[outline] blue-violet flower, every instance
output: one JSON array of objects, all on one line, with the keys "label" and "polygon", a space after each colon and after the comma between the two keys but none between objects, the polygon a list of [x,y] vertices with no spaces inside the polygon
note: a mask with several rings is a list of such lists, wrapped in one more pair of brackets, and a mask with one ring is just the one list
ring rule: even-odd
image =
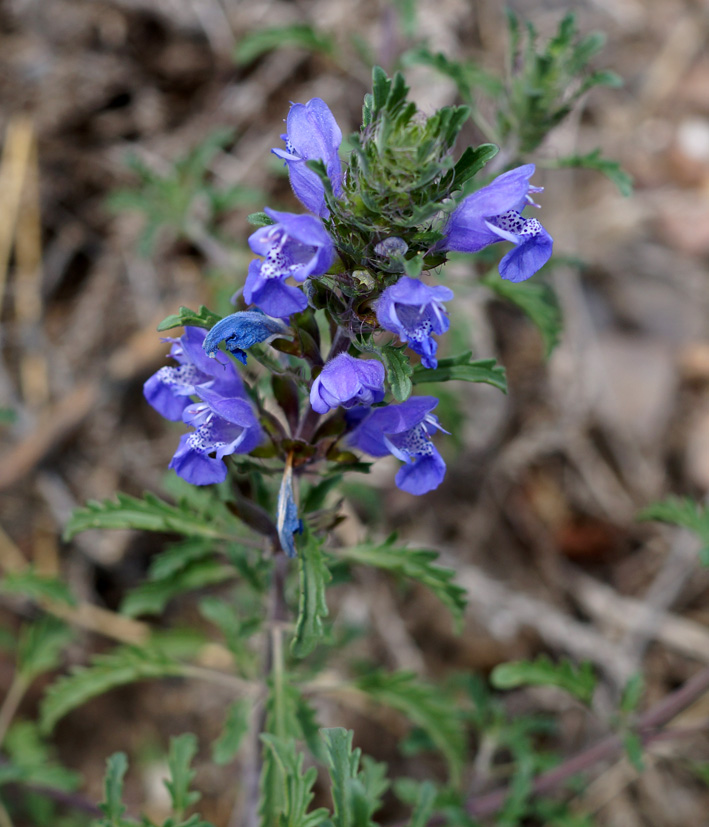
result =
[{"label": "blue-violet flower", "polygon": [[342,133],[331,111],[321,98],[313,98],[306,104],[292,104],[287,117],[286,125],[287,133],[281,136],[286,144],[286,149],[272,149],[273,153],[286,162],[293,191],[306,208],[316,215],[326,217],[330,212],[325,203],[325,188],[319,176],[305,165],[307,160],[322,160],[336,196],[340,196],[342,189],[342,173],[338,152],[342,137]]},{"label": "blue-violet flower", "polygon": [[449,322],[443,302],[453,298],[453,293],[449,288],[442,286],[429,286],[416,279],[404,276],[396,283],[384,290],[377,304],[377,319],[384,328],[397,334],[401,340],[422,357],[422,364],[427,368],[436,368],[437,362],[435,355],[438,343],[432,338],[432,334],[442,334],[448,330]]},{"label": "blue-violet flower", "polygon": [[248,453],[260,444],[263,435],[254,410],[247,400],[238,396],[226,398],[211,390],[199,386],[195,392],[201,401],[186,407],[183,416],[184,422],[196,429],[192,432],[182,436],[177,450],[169,466],[181,477],[193,485],[204,485],[221,482],[226,478],[227,469],[222,460],[225,456],[237,453]]},{"label": "blue-violet flower", "polygon": [[516,246],[501,259],[498,269],[502,278],[515,282],[526,280],[540,269],[550,259],[554,241],[538,220],[533,218],[525,219],[520,213],[527,204],[534,204],[529,193],[539,192],[542,188],[531,186],[529,180],[535,170],[534,164],[527,164],[500,175],[493,182],[468,196],[451,215],[444,231],[446,236],[439,245],[442,249],[463,252],[476,252],[490,244],[505,240],[513,242]]},{"label": "blue-violet flower", "polygon": [[350,408],[356,405],[368,406],[383,400],[385,395],[384,385],[385,373],[384,365],[377,360],[360,360],[342,352],[333,359],[327,362],[323,369],[312,385],[310,396],[311,407],[318,413],[323,414],[336,407]]},{"label": "blue-violet flower", "polygon": [[207,387],[224,396],[228,397],[243,394],[243,385],[232,361],[223,363],[210,360],[204,352],[203,345],[207,333],[204,329],[188,326],[180,338],[168,338],[164,340],[173,343],[169,355],[178,362],[178,366],[166,366],[161,368],[144,383],[144,395],[149,404],[164,417],[173,421],[181,421],[184,410],[192,403],[191,396],[195,395],[197,387]]},{"label": "blue-violet flower", "polygon": [[279,319],[271,318],[260,311],[240,311],[226,317],[215,324],[206,336],[203,345],[204,350],[209,357],[214,358],[222,341],[224,341],[226,349],[245,365],[246,363],[246,350],[255,344],[269,341],[275,338],[287,334],[288,329]]},{"label": "blue-violet flower", "polygon": [[430,439],[431,434],[442,429],[436,416],[430,413],[439,402],[435,397],[413,397],[402,403],[374,409],[362,419],[349,438],[353,445],[371,456],[380,457],[391,453],[405,463],[395,477],[396,486],[411,494],[420,495],[437,488],[444,478],[446,467],[444,460]]},{"label": "blue-violet flower", "polygon": [[265,212],[277,223],[257,229],[249,238],[249,243],[254,253],[263,256],[264,260],[252,260],[244,289],[244,299],[275,318],[286,318],[305,309],[308,300],[302,290],[286,284],[285,280],[290,276],[301,283],[310,276],[319,276],[327,272],[334,260],[335,250],[333,242],[320,220],[313,216],[280,212],[266,208]]}]

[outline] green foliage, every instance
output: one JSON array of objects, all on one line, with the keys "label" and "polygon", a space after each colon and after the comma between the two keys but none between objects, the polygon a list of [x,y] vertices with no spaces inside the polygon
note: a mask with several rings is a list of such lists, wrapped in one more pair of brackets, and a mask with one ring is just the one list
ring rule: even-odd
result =
[{"label": "green foliage", "polygon": [[370,544],[339,549],[336,556],[349,562],[381,568],[394,574],[412,579],[429,588],[450,611],[459,628],[462,624],[463,614],[467,604],[465,589],[454,584],[455,572],[434,564],[439,555],[433,550],[403,548],[395,546],[396,534],[377,546]]},{"label": "green foliage", "polygon": [[[209,621],[218,627],[224,637],[227,646],[234,656],[235,663],[242,674],[253,674],[257,667],[258,661],[253,649],[247,645],[250,638],[261,629],[262,623],[261,615],[262,611],[259,604],[258,614],[242,616],[240,605],[233,600],[227,601],[210,596],[202,599],[199,605],[200,613]],[[245,602],[242,597],[241,603]]]},{"label": "green foliage", "polygon": [[200,793],[189,790],[196,772],[190,768],[198,748],[196,737],[190,733],[186,733],[171,739],[168,757],[169,779],[164,782],[169,793],[174,811],[178,819],[181,819],[185,811],[200,799]]},{"label": "green foliage", "polygon": [[401,712],[412,722],[423,729],[446,759],[451,777],[457,783],[461,775],[465,754],[465,737],[460,715],[455,703],[441,688],[425,683],[409,672],[398,672],[388,673],[378,670],[374,670],[356,680],[355,686],[378,702]]},{"label": "green foliage", "polygon": [[139,241],[139,253],[147,257],[153,253],[160,230],[168,229],[179,237],[194,238],[204,232],[203,227],[212,223],[224,213],[237,207],[258,203],[262,197],[260,192],[243,186],[222,188],[211,179],[210,168],[216,155],[235,140],[232,129],[218,129],[213,132],[185,156],[168,165],[163,172],[155,171],[135,155],[128,158],[128,166],[137,178],[137,187],[116,192],[109,198],[109,205],[113,210],[138,212],[143,215],[145,226]]},{"label": "green foliage", "polygon": [[623,690],[620,705],[620,711],[622,715],[629,715],[637,711],[645,691],[645,682],[641,673],[635,673],[628,681]]},{"label": "green foliage", "polygon": [[526,314],[539,331],[544,342],[547,358],[559,342],[562,326],[561,310],[556,295],[550,286],[541,282],[518,284],[501,279],[495,270],[480,281],[499,296],[515,305]]},{"label": "green foliage", "polygon": [[0,785],[7,783],[18,783],[69,791],[75,790],[80,785],[80,776],[75,772],[65,768],[56,760],[53,751],[41,737],[36,723],[24,720],[17,720],[10,727],[3,742],[3,750],[9,760],[8,764],[0,764]]},{"label": "green foliage", "polygon": [[309,534],[301,547],[299,557],[300,585],[298,613],[294,637],[291,644],[291,651],[297,657],[302,658],[311,652],[323,636],[323,619],[329,614],[325,594],[326,585],[331,578],[322,549],[322,541]]},{"label": "green foliage", "polygon": [[247,733],[249,728],[249,717],[252,712],[252,704],[246,699],[239,699],[230,705],[221,733],[212,746],[212,760],[219,765],[227,764],[234,759],[240,748],[244,737]]},{"label": "green foliage", "polygon": [[472,352],[469,351],[458,356],[438,360],[438,368],[428,369],[420,365],[414,369],[412,380],[414,384],[433,382],[445,382],[453,380],[459,380],[477,383],[487,383],[507,393],[507,383],[505,369],[496,363],[494,359],[471,360]]},{"label": "green foliage", "polygon": [[623,170],[618,162],[602,156],[600,149],[596,149],[586,155],[576,155],[562,158],[557,163],[557,167],[568,168],[584,168],[598,171],[605,175],[618,189],[622,196],[629,197],[633,191],[633,178]]},{"label": "green foliage", "polygon": [[104,802],[99,805],[105,816],[100,822],[100,827],[123,827],[127,822],[122,818],[127,808],[122,803],[124,779],[128,766],[127,755],[119,751],[108,758],[104,784]]},{"label": "green foliage", "polygon": [[67,675],[54,682],[47,691],[43,700],[40,711],[41,729],[45,732],[51,731],[58,720],[72,710],[82,705],[93,698],[119,686],[145,679],[181,675],[183,670],[181,664],[154,647],[137,648],[123,645],[108,654],[96,655],[89,666],[76,667]]},{"label": "green foliage", "polygon": [[18,417],[17,412],[13,409],[9,407],[4,406],[0,406],[0,426],[8,425],[12,425],[16,422]]},{"label": "green foliage", "polygon": [[286,47],[296,47],[312,53],[320,53],[331,57],[335,56],[335,42],[331,36],[317,30],[307,23],[296,23],[288,25],[255,30],[244,35],[234,50],[234,59],[238,65],[247,65],[262,55],[274,50]]},{"label": "green foliage", "polygon": [[266,212],[257,212],[247,215],[247,221],[253,226],[257,227],[272,226],[275,222]]},{"label": "green foliage", "polygon": [[405,348],[388,345],[380,349],[380,353],[387,373],[387,379],[392,393],[396,402],[404,402],[412,393],[412,379],[413,369],[405,352]]},{"label": "green foliage", "polygon": [[[512,67],[498,111],[498,130],[503,141],[511,136],[518,144],[522,154],[534,151],[550,131],[566,117],[579,97],[595,86],[619,86],[620,81],[617,75],[607,71],[587,72],[588,65],[594,55],[603,47],[606,38],[598,32],[579,38],[575,15],[567,14],[560,23],[556,35],[539,48],[537,33],[533,25],[527,21],[524,36],[516,18],[510,12],[510,66]],[[584,80],[578,78],[585,73]]]},{"label": "green foliage", "polygon": [[688,498],[670,497],[663,501],[651,505],[644,509],[637,515],[637,519],[643,521],[653,520],[679,526],[688,529],[698,536],[702,544],[699,554],[702,564],[709,567],[709,508]]},{"label": "green foliage", "polygon": [[211,499],[209,510],[199,513],[184,501],[173,506],[151,493],[146,493],[142,499],[118,493],[115,501],[89,501],[85,506],[74,511],[65,528],[64,539],[68,541],[79,532],[94,528],[107,529],[123,529],[127,528],[166,533],[171,532],[190,537],[216,539],[239,540],[238,523],[215,498]]},{"label": "green foliage", "polygon": [[317,777],[317,770],[314,766],[303,772],[304,755],[296,752],[295,743],[292,739],[286,739],[264,733],[261,737],[273,763],[273,770],[277,780],[275,787],[279,792],[275,800],[262,801],[262,827],[317,827],[325,821],[330,813],[323,807],[308,813],[308,808],[314,796],[312,789]]},{"label": "green foliage", "polygon": [[28,685],[37,677],[42,674],[53,670],[59,666],[63,649],[72,641],[73,631],[63,623],[50,616],[45,616],[36,621],[23,627],[18,648],[18,672]]},{"label": "green foliage", "polygon": [[643,756],[643,743],[642,739],[638,733],[632,730],[627,730],[623,735],[623,744],[626,755],[631,764],[639,772],[643,772],[645,767]]},{"label": "green foliage", "polygon": [[168,602],[178,596],[229,580],[235,576],[234,568],[222,564],[213,559],[190,561],[181,569],[161,578],[150,578],[128,593],[121,604],[121,613],[131,617],[149,614],[157,615],[161,614]]},{"label": "green foliage", "polygon": [[432,53],[426,46],[420,46],[404,53],[402,60],[404,66],[417,65],[427,66],[449,78],[455,83],[461,98],[467,105],[472,106],[475,100],[475,93],[479,91],[495,98],[504,92],[504,84],[498,77],[484,70],[472,61],[459,61],[449,58],[442,53]]},{"label": "green foliage", "polygon": [[158,326],[158,332],[164,332],[179,327],[190,326],[211,329],[222,317],[211,311],[201,304],[196,312],[185,306],[180,306],[178,313],[167,316]]},{"label": "green foliage", "polygon": [[491,674],[491,683],[495,688],[505,690],[529,685],[548,686],[555,686],[565,690],[586,704],[590,704],[595,690],[597,679],[590,662],[583,662],[576,666],[565,658],[554,664],[547,655],[541,655],[533,661],[522,661],[510,662],[498,665]]},{"label": "green foliage", "polygon": [[22,571],[9,573],[0,580],[0,591],[10,594],[22,596],[38,602],[47,600],[70,606],[76,605],[76,601],[65,583],[53,577],[49,577],[36,573],[31,567]]}]

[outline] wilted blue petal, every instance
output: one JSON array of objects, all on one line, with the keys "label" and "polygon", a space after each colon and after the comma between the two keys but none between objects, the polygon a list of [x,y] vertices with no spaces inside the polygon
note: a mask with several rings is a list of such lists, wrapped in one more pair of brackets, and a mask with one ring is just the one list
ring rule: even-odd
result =
[{"label": "wilted blue petal", "polygon": [[292,466],[288,463],[281,482],[279,492],[277,510],[277,530],[280,543],[283,550],[289,558],[296,558],[297,552],[293,534],[302,532],[302,524],[299,518],[294,496],[292,474]]},{"label": "wilted blue petal", "polygon": [[208,356],[215,357],[220,343],[224,342],[227,350],[243,363],[246,364],[246,351],[255,344],[267,341],[287,333],[287,328],[282,322],[257,311],[241,311],[230,315],[215,324],[206,336],[203,347]]}]

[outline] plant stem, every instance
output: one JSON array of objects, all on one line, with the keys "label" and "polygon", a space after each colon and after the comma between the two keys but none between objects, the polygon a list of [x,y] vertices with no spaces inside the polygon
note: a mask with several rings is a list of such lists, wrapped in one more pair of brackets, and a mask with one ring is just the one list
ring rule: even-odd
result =
[{"label": "plant stem", "polygon": [[266,636],[263,656],[262,679],[260,695],[254,710],[249,738],[250,760],[243,773],[242,801],[234,808],[228,827],[259,827],[260,782],[263,765],[261,734],[266,731],[267,715],[268,678],[282,672],[282,627],[288,618],[288,609],[285,597],[285,585],[288,561],[284,553],[275,553],[271,583],[269,605],[265,631]]},{"label": "plant stem", "polygon": [[[709,690],[709,667],[707,667],[640,717],[635,726],[636,731],[644,743],[648,743],[661,734],[657,731]],[[536,795],[545,794],[557,788],[573,776],[589,769],[599,761],[613,758],[623,750],[623,740],[621,735],[612,734],[607,736],[594,745],[567,760],[554,769],[540,775],[532,783],[532,793]],[[466,810],[472,817],[481,817],[494,814],[502,808],[509,794],[508,787],[483,795],[474,797],[468,800]]]},{"label": "plant stem", "polygon": [[0,708],[0,747],[4,741],[5,737],[20,704],[29,685],[27,680],[20,672],[16,672],[13,679],[7,694]]}]

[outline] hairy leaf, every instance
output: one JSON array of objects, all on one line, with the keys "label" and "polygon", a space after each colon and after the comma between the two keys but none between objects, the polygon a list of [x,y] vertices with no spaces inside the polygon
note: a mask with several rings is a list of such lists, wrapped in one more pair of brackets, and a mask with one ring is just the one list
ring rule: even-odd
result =
[{"label": "hairy leaf", "polygon": [[472,352],[468,352],[457,356],[439,360],[437,368],[428,369],[420,365],[414,369],[412,380],[414,384],[433,382],[446,382],[452,380],[460,380],[477,383],[487,383],[507,393],[507,385],[505,369],[496,363],[494,359],[471,360]]},{"label": "hairy leaf", "polygon": [[434,564],[438,557],[438,551],[397,547],[394,543],[396,538],[392,537],[382,544],[356,546],[337,550],[337,557],[355,563],[377,567],[417,581],[431,589],[452,614],[455,621],[460,626],[467,603],[465,589],[453,583],[455,571]]},{"label": "hairy leaf", "polygon": [[595,690],[597,679],[592,666],[589,662],[583,662],[576,666],[566,659],[554,664],[548,656],[542,655],[532,661],[522,661],[510,662],[498,665],[491,674],[491,682],[497,689],[509,689],[529,685],[556,686],[570,693],[586,704],[590,704]]},{"label": "hairy leaf", "polygon": [[291,644],[291,651],[297,657],[302,658],[311,652],[322,638],[323,632],[323,618],[329,614],[325,595],[326,585],[331,578],[321,547],[321,542],[309,534],[302,546],[299,559],[300,571],[300,592],[298,612],[294,637]]}]

